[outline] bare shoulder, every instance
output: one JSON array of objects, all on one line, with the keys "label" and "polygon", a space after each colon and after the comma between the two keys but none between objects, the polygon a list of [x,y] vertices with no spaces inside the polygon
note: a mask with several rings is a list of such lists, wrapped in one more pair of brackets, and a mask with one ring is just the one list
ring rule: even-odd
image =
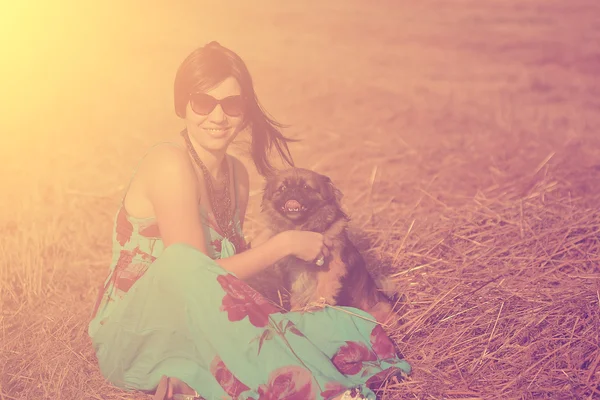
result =
[{"label": "bare shoulder", "polygon": [[174,243],[187,243],[205,252],[204,235],[198,214],[198,203],[199,193],[196,175],[192,164],[185,150],[172,145],[160,145],[153,147],[144,159],[140,178],[143,183],[143,196],[148,203],[148,214],[150,211],[157,222],[163,243],[167,247]]},{"label": "bare shoulder", "polygon": [[153,192],[157,190],[164,191],[171,189],[182,189],[183,187],[196,188],[196,178],[194,170],[186,151],[184,149],[171,144],[162,144],[154,147],[150,150],[140,165],[140,177],[143,182],[147,192]]},{"label": "bare shoulder", "polygon": [[171,143],[159,143],[150,149],[144,159],[144,163],[151,167],[158,169],[158,167],[182,167],[187,164],[190,165],[187,153],[183,148]]}]

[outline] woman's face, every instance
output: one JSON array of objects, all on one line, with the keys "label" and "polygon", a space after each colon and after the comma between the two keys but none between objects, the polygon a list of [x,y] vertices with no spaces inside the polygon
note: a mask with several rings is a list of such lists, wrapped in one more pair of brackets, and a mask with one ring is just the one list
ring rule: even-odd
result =
[{"label": "woman's face", "polygon": [[237,79],[229,77],[215,87],[205,92],[192,94],[186,108],[186,114],[185,121],[188,132],[195,142],[208,151],[226,151],[228,146],[238,134],[243,120],[243,113],[245,104],[241,95],[241,89]]}]

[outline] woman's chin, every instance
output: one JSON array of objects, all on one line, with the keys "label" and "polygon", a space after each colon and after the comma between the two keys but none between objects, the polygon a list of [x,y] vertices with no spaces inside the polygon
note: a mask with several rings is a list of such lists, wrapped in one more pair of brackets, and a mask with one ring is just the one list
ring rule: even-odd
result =
[{"label": "woman's chin", "polygon": [[211,132],[205,129],[197,129],[192,135],[194,142],[207,150],[213,151],[226,150],[229,145],[233,140],[234,138],[231,130],[227,130],[220,132]]}]

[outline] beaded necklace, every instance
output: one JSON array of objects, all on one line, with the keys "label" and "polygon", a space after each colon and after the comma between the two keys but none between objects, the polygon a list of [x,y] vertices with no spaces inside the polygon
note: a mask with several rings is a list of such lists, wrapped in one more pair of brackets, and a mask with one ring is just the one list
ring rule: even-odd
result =
[{"label": "beaded necklace", "polygon": [[225,238],[226,237],[232,242],[236,241],[236,236],[234,228],[231,206],[231,199],[229,191],[229,172],[228,163],[224,157],[223,164],[224,171],[223,184],[224,188],[218,191],[214,189],[212,177],[204,164],[200,159],[191,142],[188,132],[185,128],[181,133],[186,143],[188,150],[196,163],[202,171],[207,190],[211,208],[217,223]]}]

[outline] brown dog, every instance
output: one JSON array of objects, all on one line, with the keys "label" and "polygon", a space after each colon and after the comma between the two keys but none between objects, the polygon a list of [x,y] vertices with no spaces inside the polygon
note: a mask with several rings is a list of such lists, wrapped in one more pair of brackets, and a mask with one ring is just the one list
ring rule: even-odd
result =
[{"label": "brown dog", "polygon": [[303,230],[323,233],[333,244],[330,255],[322,266],[293,257],[287,257],[274,267],[283,274],[285,284],[290,292],[290,304],[292,310],[300,310],[309,306],[325,302],[326,304],[353,307],[369,312],[381,323],[385,323],[393,311],[392,300],[379,290],[374,280],[368,271],[362,256],[349,238],[347,232],[349,218],[342,210],[340,204],[342,194],[333,184],[329,177],[301,168],[291,168],[279,172],[267,179],[261,205],[263,217],[269,231],[274,234],[288,230]]}]

